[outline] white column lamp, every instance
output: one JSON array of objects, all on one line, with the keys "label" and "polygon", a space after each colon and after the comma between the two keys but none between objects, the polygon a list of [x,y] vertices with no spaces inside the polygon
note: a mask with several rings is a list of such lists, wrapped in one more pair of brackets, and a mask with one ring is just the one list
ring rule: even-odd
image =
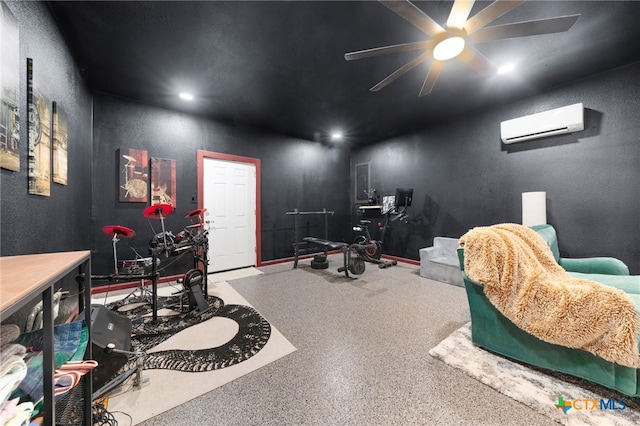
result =
[{"label": "white column lamp", "polygon": [[547,223],[546,206],[546,192],[542,191],[535,192],[522,192],[522,224],[525,226],[533,226]]}]

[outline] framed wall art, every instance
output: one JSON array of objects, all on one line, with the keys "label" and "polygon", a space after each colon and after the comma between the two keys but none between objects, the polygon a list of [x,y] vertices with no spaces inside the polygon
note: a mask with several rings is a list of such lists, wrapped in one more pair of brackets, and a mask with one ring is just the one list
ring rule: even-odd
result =
[{"label": "framed wall art", "polygon": [[63,107],[54,101],[52,105],[53,111],[53,182],[63,185],[67,185],[68,183],[67,162],[68,164],[68,130],[67,117]]},{"label": "framed wall art", "polygon": [[19,111],[18,107],[19,99],[19,76],[20,72],[19,55],[19,28],[17,20],[4,2],[0,0],[0,121],[0,167],[13,171],[20,171],[19,146],[20,134]]},{"label": "framed wall art", "polygon": [[119,169],[119,202],[148,202],[148,188],[149,184],[148,177],[148,154],[146,150],[142,150],[125,148],[118,149]]},{"label": "framed wall art", "polygon": [[27,94],[28,116],[28,162],[29,166],[28,175],[28,193],[43,196],[50,196],[51,180],[51,111],[50,102],[46,95],[44,81],[39,77],[44,73],[35,73],[32,59],[27,57]]},{"label": "framed wall art", "polygon": [[157,158],[151,157],[151,204],[171,204],[175,209],[177,196],[176,191],[176,161],[172,159]]}]

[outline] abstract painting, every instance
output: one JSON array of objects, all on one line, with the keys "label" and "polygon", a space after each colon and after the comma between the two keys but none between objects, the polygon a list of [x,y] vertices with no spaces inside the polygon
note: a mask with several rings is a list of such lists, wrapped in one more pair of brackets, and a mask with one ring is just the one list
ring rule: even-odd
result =
[{"label": "abstract painting", "polygon": [[148,199],[148,154],[146,150],[123,148],[118,150],[119,168],[119,202],[141,202],[146,203]]},{"label": "abstract painting", "polygon": [[57,102],[53,102],[53,182],[67,186],[68,182],[67,166],[68,158],[68,132],[67,117],[63,108]]},{"label": "abstract painting", "polygon": [[29,179],[28,190],[29,194],[45,196],[50,196],[51,180],[51,113],[50,102],[45,93],[43,79],[39,77],[45,73],[34,73],[33,59],[27,57],[27,94],[28,116],[28,160],[29,168],[28,175]]},{"label": "abstract painting", "polygon": [[176,161],[172,159],[157,158],[151,157],[151,204],[169,204],[176,208]]},{"label": "abstract painting", "polygon": [[13,171],[20,171],[19,145],[20,133],[18,102],[20,65],[19,60],[19,29],[18,22],[4,2],[0,2],[0,167]]}]

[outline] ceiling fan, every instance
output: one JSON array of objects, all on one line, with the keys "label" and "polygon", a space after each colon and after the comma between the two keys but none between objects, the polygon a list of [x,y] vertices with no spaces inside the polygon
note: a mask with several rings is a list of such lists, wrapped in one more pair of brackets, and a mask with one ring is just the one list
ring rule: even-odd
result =
[{"label": "ceiling fan", "polygon": [[431,92],[446,61],[457,58],[482,75],[488,75],[496,69],[495,65],[475,48],[474,44],[490,41],[536,35],[564,32],[571,28],[580,15],[571,15],[485,27],[490,23],[506,13],[522,4],[525,0],[509,1],[496,1],[469,18],[475,0],[455,0],[444,28],[419,8],[407,0],[379,0],[382,4],[429,36],[428,40],[387,46],[346,53],[344,57],[347,61],[401,52],[423,50],[421,54],[395,71],[370,89],[372,91],[378,91],[421,63],[429,59],[433,60],[420,92],[419,96],[424,96]]}]

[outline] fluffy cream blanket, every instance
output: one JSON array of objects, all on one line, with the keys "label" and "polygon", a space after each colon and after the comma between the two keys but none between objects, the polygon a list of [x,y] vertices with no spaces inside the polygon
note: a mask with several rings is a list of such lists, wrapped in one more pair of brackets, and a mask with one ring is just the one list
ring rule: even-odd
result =
[{"label": "fluffy cream blanket", "polygon": [[536,232],[527,227],[516,224],[501,224],[488,227],[476,227],[461,237],[460,244],[464,246],[464,268],[469,278],[483,285],[486,296],[500,312],[522,329],[546,342],[587,351],[612,362],[631,367],[640,367],[637,332],[639,320],[633,303],[626,293],[620,290],[588,280],[573,278],[557,264],[548,245]]}]

